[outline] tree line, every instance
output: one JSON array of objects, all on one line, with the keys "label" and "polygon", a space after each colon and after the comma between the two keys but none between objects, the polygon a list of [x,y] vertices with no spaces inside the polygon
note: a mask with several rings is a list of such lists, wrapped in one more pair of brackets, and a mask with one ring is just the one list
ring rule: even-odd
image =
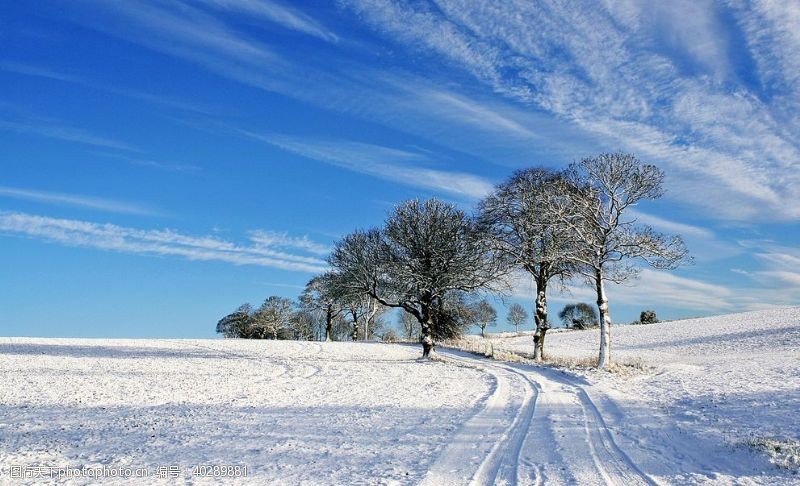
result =
[{"label": "tree line", "polygon": [[[310,280],[300,298],[300,313],[311,322],[319,322],[319,339],[332,339],[338,320],[346,315],[354,340],[362,326],[367,337],[377,318],[389,308],[403,311],[403,329],[410,336],[417,325],[424,357],[429,357],[437,341],[459,336],[472,322],[477,322],[482,332],[497,319],[493,307],[474,302],[475,292],[506,292],[512,275],[526,274],[532,283],[535,308],[534,359],[543,360],[546,333],[550,328],[547,303],[548,286],[584,281],[596,291],[600,338],[598,368],[605,368],[611,361],[611,322],[606,282],[622,283],[636,276],[642,263],[657,269],[672,269],[691,260],[681,237],[661,234],[630,216],[629,209],[641,201],[657,199],[663,194],[663,172],[655,166],[642,163],[633,154],[607,153],[575,162],[562,171],[541,167],[518,170],[478,204],[474,215],[468,215],[453,204],[435,199],[405,201],[395,208],[381,227],[356,230],[337,241],[328,261],[331,270]],[[242,309],[224,319],[237,323],[247,315],[256,322],[265,322],[261,309]],[[297,336],[309,331],[289,318],[268,306],[262,311],[271,317],[280,315]],[[512,307],[507,318],[517,329],[528,318],[523,308]],[[579,325],[587,314],[586,309],[573,309],[572,314],[561,318]],[[281,331],[269,326],[257,332],[276,339]]]}]

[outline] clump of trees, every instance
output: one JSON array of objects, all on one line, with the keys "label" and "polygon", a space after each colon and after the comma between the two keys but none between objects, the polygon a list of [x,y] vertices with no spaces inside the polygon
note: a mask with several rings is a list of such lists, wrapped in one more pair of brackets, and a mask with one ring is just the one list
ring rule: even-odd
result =
[{"label": "clump of trees", "polygon": [[574,163],[562,172],[541,168],[529,169],[515,173],[510,180],[499,185],[480,205],[480,220],[495,243],[495,247],[510,264],[529,274],[534,281],[536,310],[536,331],[534,335],[534,357],[543,360],[545,335],[549,327],[547,320],[547,285],[552,278],[566,280],[581,277],[596,289],[601,334],[598,367],[605,368],[610,364],[611,320],[605,282],[623,283],[637,276],[639,269],[636,263],[641,262],[658,269],[672,269],[689,261],[684,243],[680,236],[665,236],[629,217],[629,209],[642,201],[657,199],[663,194],[663,172],[653,165],[641,163],[634,155],[622,153],[606,153]]},{"label": "clump of trees", "polygon": [[217,324],[216,331],[228,337],[255,339],[311,339],[313,335],[312,324],[305,313],[296,310],[292,300],[277,296],[269,296],[262,305],[255,309],[249,304],[244,304],[232,313],[222,318]]},{"label": "clump of trees", "polygon": [[596,309],[589,304],[585,303],[576,303],[567,305],[557,314],[565,327],[580,330],[594,327],[598,327],[598,319]]},{"label": "clump of trees", "polygon": [[[482,314],[467,299],[479,291],[495,290],[512,272],[526,274],[532,283],[535,308],[534,358],[544,359],[545,339],[549,329],[547,291],[553,284],[562,286],[579,278],[595,288],[598,314],[585,303],[566,307],[558,316],[569,327],[584,328],[599,320],[600,336],[598,367],[604,368],[611,362],[611,320],[606,282],[621,283],[636,277],[642,264],[658,269],[673,269],[690,261],[682,237],[662,235],[631,217],[629,209],[642,201],[657,199],[663,194],[663,172],[627,153],[609,153],[581,160],[560,171],[539,167],[517,171],[479,203],[476,216],[471,216],[449,203],[435,199],[406,201],[395,208],[382,226],[350,233],[337,242],[328,260],[330,271],[309,281],[294,314],[278,301],[254,310],[244,305],[220,321],[218,331],[226,335],[278,339],[281,335],[310,336],[319,339],[364,339],[379,335],[381,316],[388,309],[401,309],[404,338],[420,338],[424,357],[429,357],[438,340],[456,337],[476,323],[482,330],[496,322],[496,315]],[[517,330],[528,317],[522,306],[509,308],[508,320]]]}]

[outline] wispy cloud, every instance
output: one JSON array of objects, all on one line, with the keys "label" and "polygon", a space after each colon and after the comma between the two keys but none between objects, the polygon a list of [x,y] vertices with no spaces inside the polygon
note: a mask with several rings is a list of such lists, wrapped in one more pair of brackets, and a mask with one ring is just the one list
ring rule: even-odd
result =
[{"label": "wispy cloud", "polygon": [[97,197],[27,189],[0,186],[0,197],[28,200],[50,204],[80,207],[115,213],[143,215],[159,215],[160,213],[151,208],[136,204]]},{"label": "wispy cloud", "polygon": [[[606,288],[613,314],[613,306],[621,304],[648,307],[668,306],[672,308],[689,309],[701,311],[731,311],[744,308],[735,298],[737,294],[735,289],[701,280],[679,276],[672,273],[643,268],[638,278],[626,284],[607,283]],[[580,285],[580,282],[571,282],[565,289],[559,289],[556,285],[552,285],[548,297],[555,302],[571,302],[578,301],[593,302],[597,300],[593,288],[587,285]],[[512,294],[518,298],[531,299],[535,293],[529,277],[525,275],[518,275],[512,283]]]},{"label": "wispy cloud", "polygon": [[78,128],[36,121],[28,121],[0,120],[0,130],[13,131],[17,133],[33,135],[59,140],[110,149],[138,152],[137,148],[127,143],[95,134],[85,130]]},{"label": "wispy cloud", "polygon": [[201,0],[206,4],[214,7],[247,15],[251,17],[277,23],[288,29],[295,30],[321,39],[330,42],[335,42],[339,40],[338,36],[308,15],[302,12],[269,0]]},{"label": "wispy cloud", "polygon": [[[251,38],[226,16],[209,15],[219,8],[239,16],[248,13],[312,35],[320,27],[323,37],[331,34],[302,12],[271,2],[248,0],[207,0],[203,8],[177,4],[109,2],[100,4],[90,27],[196,64],[229,79],[380,122],[492,160],[531,163],[531,147],[560,156],[560,162],[602,149],[631,151],[668,169],[669,198],[695,205],[714,218],[732,220],[793,220],[800,216],[800,172],[793,170],[800,159],[800,90],[798,36],[791,26],[798,15],[796,7],[780,4],[737,5],[682,1],[662,3],[655,8],[643,8],[634,1],[586,5],[579,2],[477,2],[467,5],[461,0],[442,0],[435,6],[386,0],[345,0],[341,3],[393,42],[423,52],[438,67],[444,60],[450,68],[447,78],[439,78],[424,66],[425,76],[403,73],[402,69],[367,70],[340,52],[326,53],[336,57],[337,70],[325,69],[325,62],[310,56],[299,62]],[[741,55],[724,32],[726,18],[734,18],[741,27],[749,51]],[[748,55],[756,61],[762,88],[740,78],[736,66]]]},{"label": "wispy cloud", "polygon": [[247,67],[254,73],[281,66],[282,59],[268,46],[237,31],[215,17],[197,8],[178,2],[168,5],[150,2],[101,2],[93,3],[92,21],[77,15],[73,17],[77,22],[110,35],[123,38],[157,51],[197,63],[223,76],[243,80],[250,77],[242,72]]},{"label": "wispy cloud", "polygon": [[[784,112],[785,97],[798,100],[794,74],[780,74],[782,86],[794,86],[784,97],[771,100],[739,81],[726,58],[734,51],[726,43],[727,36],[719,35],[723,5],[710,4],[700,7],[694,2],[670,2],[659,5],[659,14],[624,1],[604,8],[589,8],[578,2],[479,2],[468,7],[460,0],[438,1],[436,9],[385,0],[353,0],[344,3],[386,36],[413,49],[437,52],[447,62],[462,69],[499,95],[538,110],[544,110],[600,138],[609,149],[623,148],[670,169],[671,197],[688,201],[723,219],[747,220],[753,218],[791,220],[800,216],[800,173],[790,170],[800,159],[796,111]],[[786,28],[797,15],[795,7],[735,9],[728,13],[743,18],[770,18],[769,37],[753,27],[752,31],[762,39],[752,42],[753,53],[780,52],[777,56],[762,55],[765,72],[795,73],[797,30]],[[727,202],[734,193],[739,200],[734,210]],[[770,39],[779,39],[782,49],[773,49]]]},{"label": "wispy cloud", "polygon": [[192,173],[197,173],[203,170],[201,167],[187,164],[179,164],[154,160],[150,158],[140,157],[134,157],[122,154],[101,151],[97,151],[92,152],[100,156],[124,161],[124,162],[132,165],[156,169],[169,172]]},{"label": "wispy cloud", "polygon": [[271,247],[297,249],[318,255],[324,256],[329,254],[332,251],[330,246],[318,243],[311,240],[306,236],[298,237],[291,236],[286,232],[280,232],[261,230],[254,230],[249,233],[249,238],[254,242],[256,246],[267,248],[273,248]]},{"label": "wispy cloud", "polygon": [[169,108],[209,115],[217,115],[219,110],[201,103],[186,101],[160,94],[156,94],[131,88],[126,88],[119,85],[111,85],[92,80],[85,76],[63,72],[35,65],[6,61],[0,61],[0,70],[28,76],[50,79],[111,93]]},{"label": "wispy cloud", "polygon": [[[481,99],[460,94],[458,89],[426,76],[415,75],[396,67],[379,68],[367,67],[353,61],[345,47],[318,57],[311,53],[300,61],[253,40],[233,26],[244,12],[246,0],[206,0],[238,16],[212,16],[207,12],[186,5],[169,7],[147,3],[126,4],[99,2],[91,13],[94,23],[75,15],[74,20],[93,29],[196,64],[216,74],[250,86],[292,97],[317,106],[363,118],[423,137],[435,143],[490,160],[494,163],[514,166],[530,162],[532,149],[573,157],[575,147],[588,147],[586,133],[545,113],[535,113],[500,100]],[[248,46],[262,52],[262,56],[249,57],[231,46]],[[196,39],[207,31],[218,34],[204,37],[202,44]],[[336,64],[337,70],[329,70],[330,63]]]},{"label": "wispy cloud", "polygon": [[414,152],[370,144],[344,141],[329,141],[295,138],[270,134],[265,135],[244,131],[245,135],[279,147],[287,151],[315,160],[382,179],[431,190],[473,199],[481,198],[490,192],[494,186],[487,180],[478,176],[461,172],[437,170],[424,167],[419,164],[426,162],[430,163],[426,155]]},{"label": "wispy cloud", "polygon": [[659,230],[679,234],[683,236],[690,235],[708,239],[713,238],[714,234],[710,229],[678,222],[649,214],[633,209],[627,209],[627,215],[639,222],[649,225]]},{"label": "wispy cloud", "polygon": [[133,254],[164,256],[178,256],[191,260],[218,261],[239,265],[255,265],[290,271],[316,273],[324,271],[327,267],[326,262],[320,258],[308,255],[310,248],[317,250],[322,248],[304,238],[294,238],[287,236],[274,240],[260,238],[261,232],[251,232],[249,244],[239,244],[212,236],[197,236],[187,235],[168,229],[138,229],[110,224],[102,224],[77,220],[63,219],[20,213],[0,211],[0,232],[8,235],[29,237],[71,246],[94,248]]}]

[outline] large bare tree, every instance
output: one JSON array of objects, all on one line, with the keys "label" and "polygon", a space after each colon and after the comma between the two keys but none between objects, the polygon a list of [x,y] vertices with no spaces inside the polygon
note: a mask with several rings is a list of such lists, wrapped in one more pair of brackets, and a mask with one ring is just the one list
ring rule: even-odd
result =
[{"label": "large bare tree", "polygon": [[547,211],[551,207],[561,207],[559,203],[550,200],[563,198],[563,191],[566,186],[563,174],[546,168],[531,168],[515,172],[509,180],[498,185],[493,192],[480,203],[480,224],[486,228],[497,248],[514,266],[528,273],[532,278],[535,288],[535,308],[534,359],[543,360],[546,332],[550,329],[547,307],[547,288],[551,279],[558,277],[563,281],[571,276],[574,264],[570,256],[575,250],[574,243],[568,228]]},{"label": "large bare tree", "polygon": [[627,210],[641,201],[660,198],[663,193],[663,172],[653,165],[643,164],[634,155],[622,153],[607,153],[591,158],[586,158],[570,166],[567,177],[569,184],[562,193],[569,197],[552,199],[547,212],[573,234],[573,239],[580,249],[569,254],[578,271],[595,287],[600,318],[600,342],[598,368],[606,368],[611,361],[611,319],[605,282],[621,283],[638,276],[637,260],[657,269],[673,269],[682,264],[690,262],[685,244],[680,236],[667,236],[656,232],[649,226],[637,223]]},{"label": "large bare tree", "polygon": [[413,200],[400,204],[390,215],[382,230],[356,231],[337,242],[329,261],[331,265],[355,291],[363,292],[373,297],[384,306],[401,308],[415,317],[420,322],[423,357],[429,357],[442,330],[437,324],[446,307],[443,303],[449,294],[456,292],[469,292],[484,288],[496,280],[504,269],[485,237],[471,218],[451,204],[434,199],[422,202]]}]

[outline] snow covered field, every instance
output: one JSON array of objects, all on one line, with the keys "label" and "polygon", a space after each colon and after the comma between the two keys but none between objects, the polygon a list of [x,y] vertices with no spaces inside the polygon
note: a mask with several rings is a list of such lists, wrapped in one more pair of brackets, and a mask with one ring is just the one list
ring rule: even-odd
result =
[{"label": "snow covered field", "polygon": [[[147,467],[149,483],[173,483],[176,479],[156,477],[160,467],[176,466],[179,477],[196,484],[217,483],[217,479],[192,476],[194,465],[247,466],[247,477],[228,481],[250,484],[800,484],[796,470],[771,465],[769,451],[746,443],[782,445],[774,460],[792,461],[791,446],[800,436],[800,309],[780,310],[613,329],[614,359],[640,362],[642,366],[627,373],[565,372],[550,368],[486,360],[455,351],[441,350],[443,362],[417,362],[418,347],[369,343],[315,343],[220,340],[116,340],[0,338],[0,484],[38,483],[42,479],[10,480],[10,466],[103,467]],[[597,331],[549,333],[546,353],[580,358],[595,355]],[[530,336],[494,339],[495,346],[530,352]],[[97,482],[82,477],[71,484]],[[103,483],[128,482],[106,478]]]},{"label": "snow covered field", "polygon": [[[197,465],[247,465],[246,483],[320,484],[417,483],[443,447],[490,390],[490,377],[474,369],[433,362],[417,362],[418,349],[380,344],[229,341],[95,340],[0,338],[0,462],[1,466],[149,467],[149,482],[153,482],[159,466],[179,465],[181,478],[192,479],[191,468]],[[0,484],[10,479],[7,471]]]}]

